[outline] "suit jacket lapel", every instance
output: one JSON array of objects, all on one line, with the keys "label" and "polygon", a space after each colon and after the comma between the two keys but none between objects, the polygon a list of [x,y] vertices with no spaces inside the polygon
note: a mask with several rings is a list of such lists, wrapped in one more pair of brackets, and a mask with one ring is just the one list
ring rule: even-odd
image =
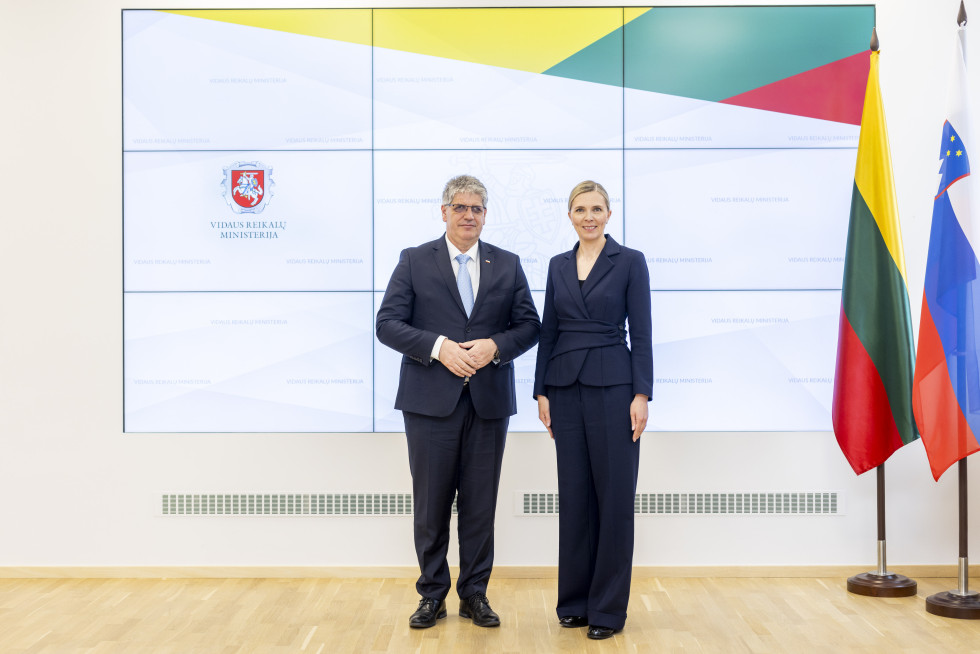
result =
[{"label": "suit jacket lapel", "polygon": [[448,290],[461,312],[465,315],[465,311],[455,277],[450,259],[447,245],[444,237],[434,241],[433,254],[436,266],[444,280]]},{"label": "suit jacket lapel", "polygon": [[622,247],[614,240],[607,235],[604,246],[592,268],[582,289],[582,297],[586,296],[595,288],[602,278],[614,268],[616,258]]},{"label": "suit jacket lapel", "polygon": [[495,259],[492,247],[480,241],[477,256],[477,263],[480,271],[479,286],[471,314],[471,318],[478,311],[482,303],[484,297],[488,294],[493,278],[493,263]]},{"label": "suit jacket lapel", "polygon": [[566,288],[582,315],[589,316],[584,301],[581,285],[579,285],[576,261],[576,256],[578,245],[577,243],[570,252],[565,254],[565,260],[560,266],[559,275]]}]

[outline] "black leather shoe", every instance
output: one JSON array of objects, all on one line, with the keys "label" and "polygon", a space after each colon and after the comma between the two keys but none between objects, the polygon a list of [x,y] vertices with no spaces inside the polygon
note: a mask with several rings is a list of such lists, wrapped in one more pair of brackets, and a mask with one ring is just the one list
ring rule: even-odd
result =
[{"label": "black leather shoe", "polygon": [[487,597],[480,593],[476,593],[465,599],[460,602],[459,613],[460,617],[472,619],[474,625],[485,627],[495,627],[500,625],[500,620],[498,615],[490,607]]},{"label": "black leather shoe", "polygon": [[409,627],[419,629],[433,627],[438,619],[447,617],[447,612],[444,600],[440,600],[429,598],[422,598],[416,611],[410,616],[409,623]]},{"label": "black leather shoe", "polygon": [[586,636],[590,639],[598,640],[610,638],[615,633],[616,633],[622,630],[599,626],[592,626],[590,625]]},{"label": "black leather shoe", "polygon": [[571,628],[576,628],[588,626],[588,621],[586,617],[582,616],[567,616],[559,618],[559,623],[562,627]]}]

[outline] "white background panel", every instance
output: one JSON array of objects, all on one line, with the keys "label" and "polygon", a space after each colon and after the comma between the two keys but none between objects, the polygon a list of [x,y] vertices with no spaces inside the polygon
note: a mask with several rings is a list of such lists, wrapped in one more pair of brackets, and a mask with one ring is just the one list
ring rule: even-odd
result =
[{"label": "white background panel", "polygon": [[623,141],[623,91],[621,87],[587,82],[375,47],[374,77],[375,143],[377,148],[545,149],[550,148],[621,148]]},{"label": "white background panel", "polygon": [[[534,377],[537,353],[537,344],[514,361],[516,385],[516,393],[518,413],[511,418],[509,429],[513,432],[544,432],[544,428],[538,417],[537,401],[532,397],[534,386]],[[545,291],[532,291],[532,298],[539,315],[543,314],[545,295]]]},{"label": "white background panel", "polygon": [[375,283],[377,291],[385,289],[402,249],[437,238],[446,232],[439,208],[443,188],[451,177],[466,173],[478,177],[488,189],[488,211],[481,239],[520,255],[531,290],[545,290],[548,261],[554,255],[570,249],[577,239],[567,214],[567,197],[573,187],[587,178],[601,182],[610,194],[613,214],[606,231],[622,243],[622,151],[558,150],[554,151],[435,151],[377,152],[375,156]]},{"label": "white background panel", "polygon": [[652,299],[655,381],[649,426],[656,431],[814,431],[831,429],[831,407],[840,301],[840,291],[778,291],[732,292],[695,291],[691,292],[653,292]]},{"label": "white background panel", "polygon": [[[124,154],[125,178],[124,200],[125,284],[126,291],[191,290],[371,290],[371,153],[347,150],[318,152],[133,152]],[[241,161],[257,161],[272,168],[272,185],[266,180],[265,210],[252,214],[235,214],[223,194],[224,168]],[[223,234],[257,231],[275,233],[278,238],[221,238]],[[283,228],[252,229],[226,226],[235,223],[285,223]]]},{"label": "white background panel", "polygon": [[[404,432],[404,423],[400,411],[395,410],[394,406],[402,355],[394,350],[383,345],[375,339],[374,344],[375,399],[375,432]],[[529,432],[542,431],[543,427],[537,417],[537,402],[532,398],[534,373],[537,351],[536,345],[514,361],[518,411],[517,415],[510,417],[509,432]],[[532,296],[539,314],[543,311],[544,292],[532,292]],[[375,315],[383,297],[383,293],[375,293]]]},{"label": "white background panel", "polygon": [[630,246],[641,250],[649,259],[653,289],[840,289],[856,152],[850,149],[819,150],[683,150],[626,152],[626,232]]},{"label": "white background panel", "polygon": [[[368,46],[153,11],[127,11],[123,13],[123,52],[124,150],[371,148],[371,50]],[[370,23],[370,12],[364,11],[364,22]]]},{"label": "white background panel", "polygon": [[859,126],[830,121],[627,88],[625,92],[625,148],[820,148],[857,147]]},{"label": "white background panel", "polygon": [[372,332],[369,328],[372,308],[371,293],[152,293],[128,293],[125,298],[125,427],[127,431],[211,432],[356,432],[372,430]]},{"label": "white background panel", "polygon": [[[401,411],[394,409],[395,400],[397,391],[402,354],[382,344],[375,337],[373,341],[374,353],[374,432],[405,432]],[[375,318],[384,294],[377,291],[374,295],[374,312]]]}]

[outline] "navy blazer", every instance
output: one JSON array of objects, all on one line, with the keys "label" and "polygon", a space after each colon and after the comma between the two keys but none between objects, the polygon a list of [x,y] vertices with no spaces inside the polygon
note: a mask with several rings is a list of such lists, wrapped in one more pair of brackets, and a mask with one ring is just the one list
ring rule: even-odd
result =
[{"label": "navy blazer", "polygon": [[[619,244],[607,235],[605,244],[583,286],[579,284],[576,261],[577,243],[571,251],[554,256],[550,261],[542,325],[535,373],[534,396],[547,395],[546,386],[565,386],[578,382],[594,386],[631,384],[634,394],[652,395],[653,374],[651,298],[648,268],[643,253]],[[629,339],[627,344],[626,324],[627,318]]]},{"label": "navy blazer", "polygon": [[376,333],[380,342],[403,354],[395,408],[430,416],[447,417],[456,407],[463,388],[463,379],[453,374],[439,362],[429,357],[439,334],[459,343],[482,338],[492,338],[499,350],[499,363],[491,363],[478,370],[468,381],[475,412],[484,419],[504,418],[517,413],[513,360],[533,346],[538,340],[540,323],[518,255],[479,241],[480,282],[471,315],[467,318],[457,286],[444,236],[428,243],[402,251],[377,314]]}]

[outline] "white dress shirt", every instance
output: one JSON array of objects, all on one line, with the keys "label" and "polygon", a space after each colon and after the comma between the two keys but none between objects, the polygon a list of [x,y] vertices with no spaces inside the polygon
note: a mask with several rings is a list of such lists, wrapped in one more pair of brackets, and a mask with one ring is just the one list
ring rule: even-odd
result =
[{"label": "white dress shirt", "polygon": [[[472,283],[474,303],[478,293],[480,277],[480,268],[478,259],[479,251],[479,244],[478,242],[465,252],[470,258],[466,265]],[[459,264],[456,257],[463,252],[456,247],[449,239],[447,234],[445,238],[447,244],[454,277],[458,276],[459,268]],[[441,334],[435,342],[431,354],[431,358],[438,360],[442,343],[447,337]]]}]

